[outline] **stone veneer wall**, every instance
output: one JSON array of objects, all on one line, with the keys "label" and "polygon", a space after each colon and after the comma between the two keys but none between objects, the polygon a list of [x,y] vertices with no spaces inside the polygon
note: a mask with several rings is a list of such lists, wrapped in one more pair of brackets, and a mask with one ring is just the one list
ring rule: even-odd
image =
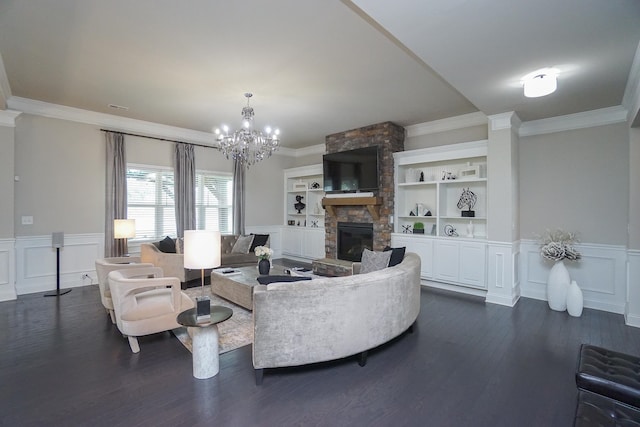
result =
[{"label": "stone veneer wall", "polygon": [[338,218],[325,214],[325,257],[337,259],[337,222],[373,223],[373,249],[380,251],[391,242],[392,225],[389,220],[394,211],[394,173],[393,152],[404,151],[404,142],[405,132],[404,128],[390,122],[385,122],[356,129],[330,135],[326,137],[326,153],[331,153],[372,146],[382,146],[379,168],[379,188],[377,196],[382,198],[382,203],[379,207],[379,220],[374,220],[365,206],[334,206]]}]

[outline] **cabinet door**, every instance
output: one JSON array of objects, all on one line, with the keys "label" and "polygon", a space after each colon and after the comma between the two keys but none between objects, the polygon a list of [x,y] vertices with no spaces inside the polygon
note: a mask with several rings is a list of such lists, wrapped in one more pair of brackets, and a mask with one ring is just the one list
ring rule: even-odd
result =
[{"label": "cabinet door", "polygon": [[415,253],[421,258],[421,278],[430,279],[433,277],[433,240],[419,237],[407,238],[392,236],[392,247],[406,247],[406,251]]},{"label": "cabinet door", "polygon": [[459,276],[459,242],[440,240],[435,240],[434,279],[449,282],[458,282]]},{"label": "cabinet door", "polygon": [[486,288],[486,245],[472,242],[464,242],[460,244],[460,283],[467,285],[484,289]]},{"label": "cabinet door", "polygon": [[283,232],[283,244],[282,253],[296,256],[300,256],[302,252],[301,250],[302,246],[302,230],[294,227],[286,227]]},{"label": "cabinet door", "polygon": [[303,239],[302,244],[302,256],[308,258],[312,259],[323,258],[325,257],[325,236],[324,229],[318,230],[314,230],[306,229],[302,234]]}]

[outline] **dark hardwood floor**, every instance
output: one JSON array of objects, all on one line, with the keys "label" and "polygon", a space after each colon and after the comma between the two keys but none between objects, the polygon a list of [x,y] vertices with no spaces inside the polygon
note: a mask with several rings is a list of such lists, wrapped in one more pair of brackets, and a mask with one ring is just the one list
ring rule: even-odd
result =
[{"label": "dark hardwood floor", "polygon": [[486,303],[477,298],[425,289],[421,293],[421,312],[413,334],[406,334],[370,352],[367,365],[361,369],[354,358],[304,367],[266,371],[263,386],[255,386],[250,345],[220,356],[220,374],[206,381],[192,378],[191,354],[168,332],[140,339],[141,353],[134,354],[102,308],[96,285],[77,288],[60,298],[43,298],[42,294],[21,295],[18,300],[0,303],[0,426],[170,426],[187,425],[252,426],[571,426],[576,400],[574,373],[580,343],[585,342],[640,355],[640,329],[625,326],[621,315],[586,309],[580,319],[549,310],[546,302],[522,298],[514,309]]}]

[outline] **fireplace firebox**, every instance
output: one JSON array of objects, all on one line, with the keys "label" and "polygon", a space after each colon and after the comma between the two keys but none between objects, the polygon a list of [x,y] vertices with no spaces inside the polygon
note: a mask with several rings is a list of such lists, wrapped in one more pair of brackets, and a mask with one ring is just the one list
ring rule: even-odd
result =
[{"label": "fireplace firebox", "polygon": [[362,257],[362,253],[365,248],[372,250],[373,246],[373,223],[367,223],[338,222],[337,231],[337,258],[343,260],[360,262]]}]

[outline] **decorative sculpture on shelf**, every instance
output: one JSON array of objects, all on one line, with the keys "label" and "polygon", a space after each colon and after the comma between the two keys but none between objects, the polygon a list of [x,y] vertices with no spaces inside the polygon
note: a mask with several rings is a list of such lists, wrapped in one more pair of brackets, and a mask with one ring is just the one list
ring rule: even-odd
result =
[{"label": "decorative sculpture on shelf", "polygon": [[303,213],[301,212],[306,206],[306,204],[302,202],[302,200],[304,196],[298,195],[296,197],[296,202],[298,202],[294,204],[294,208],[296,209],[298,214],[299,214]]},{"label": "decorative sculpture on shelf", "polygon": [[459,235],[456,230],[452,225],[448,224],[444,227],[445,236],[446,235],[452,237],[458,237]]},{"label": "decorative sculpture on shelf", "polygon": [[411,227],[411,225],[402,225],[403,233],[410,233],[412,232]]},{"label": "decorative sculpture on shelf", "polygon": [[468,188],[464,189],[460,198],[457,204],[457,209],[462,209],[467,205],[468,209],[461,212],[461,217],[475,217],[475,213],[472,209],[475,205],[477,201],[477,196]]}]

